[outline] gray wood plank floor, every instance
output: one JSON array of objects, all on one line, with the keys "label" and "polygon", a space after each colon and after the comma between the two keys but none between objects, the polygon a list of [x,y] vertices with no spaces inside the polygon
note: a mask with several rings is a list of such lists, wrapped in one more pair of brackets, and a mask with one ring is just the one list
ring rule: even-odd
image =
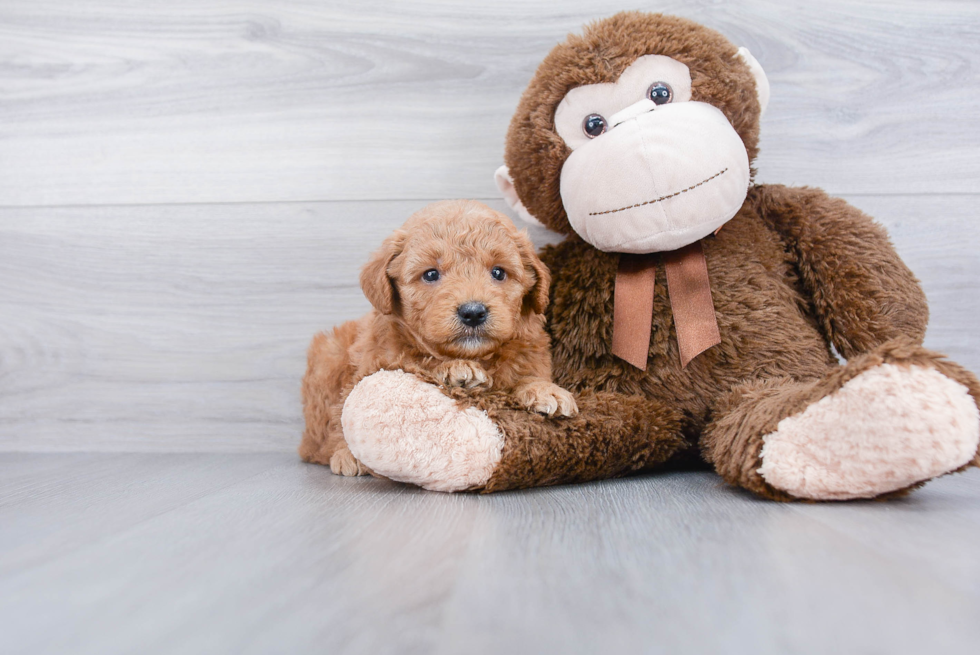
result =
[{"label": "gray wood plank floor", "polygon": [[789,505],[764,502],[727,487],[710,473],[673,473],[492,496],[434,494],[371,478],[344,479],[286,454],[0,454],[0,613],[5,653],[464,653],[889,653],[964,652],[980,638],[980,571],[975,540],[980,531],[980,471],[940,479],[909,498],[887,504]]},{"label": "gray wood plank floor", "polygon": [[[491,181],[511,112],[539,60],[567,33],[626,6],[607,0],[436,1],[196,0],[142,2],[7,0],[0,4],[0,653],[495,653],[500,652],[901,653],[970,651],[980,637],[980,470],[945,478],[898,502],[778,506],[728,488],[710,473],[674,473],[486,497],[437,495],[374,479],[339,479],[295,456],[301,422],[298,389],[311,334],[368,309],[356,283],[359,266],[387,233],[429,200],[471,196],[503,208]],[[639,8],[694,17],[750,48],[768,72],[774,94],[763,123],[758,181],[823,186],[879,219],[925,287],[932,309],[927,345],[980,372],[980,235],[976,229],[980,190],[980,2],[889,1],[665,0]],[[538,245],[555,237],[532,229]]]}]

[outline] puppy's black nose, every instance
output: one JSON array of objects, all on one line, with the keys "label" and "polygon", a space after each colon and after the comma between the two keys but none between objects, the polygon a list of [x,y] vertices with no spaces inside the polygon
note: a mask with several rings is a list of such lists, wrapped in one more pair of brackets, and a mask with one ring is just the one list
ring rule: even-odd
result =
[{"label": "puppy's black nose", "polygon": [[468,302],[458,307],[457,313],[462,323],[470,327],[477,327],[483,324],[487,320],[488,311],[486,307],[483,303],[475,302]]}]

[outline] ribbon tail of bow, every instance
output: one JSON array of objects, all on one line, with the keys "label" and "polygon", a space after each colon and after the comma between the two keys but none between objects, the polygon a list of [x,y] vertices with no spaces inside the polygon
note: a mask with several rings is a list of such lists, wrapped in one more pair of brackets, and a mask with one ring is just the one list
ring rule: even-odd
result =
[{"label": "ribbon tail of bow", "polygon": [[646,370],[650,342],[657,256],[653,254],[640,255],[632,254],[621,254],[615,284],[612,353],[641,370]]},{"label": "ribbon tail of bow", "polygon": [[[666,277],[682,367],[686,367],[697,355],[720,342],[720,334],[712,300],[706,262],[700,240],[678,250],[664,253]],[[615,284],[612,353],[641,370],[646,370],[651,335],[656,263],[657,254],[638,255],[622,254]]]},{"label": "ribbon tail of bow", "polygon": [[711,293],[706,262],[701,242],[697,241],[680,249],[665,253],[665,269],[669,295],[682,366],[686,367],[696,356],[720,342],[720,334]]}]

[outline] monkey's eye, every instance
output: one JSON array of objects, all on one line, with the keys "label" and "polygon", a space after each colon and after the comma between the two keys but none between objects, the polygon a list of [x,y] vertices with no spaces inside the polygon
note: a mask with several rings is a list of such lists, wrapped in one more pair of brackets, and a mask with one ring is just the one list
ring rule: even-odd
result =
[{"label": "monkey's eye", "polygon": [[504,269],[499,266],[494,266],[491,271],[491,275],[495,280],[500,281],[504,281],[506,278],[506,273]]},{"label": "monkey's eye", "polygon": [[583,132],[591,139],[600,135],[606,131],[606,121],[604,117],[598,114],[591,114],[583,120]]},{"label": "monkey's eye", "polygon": [[653,101],[657,105],[663,105],[668,103],[672,100],[673,94],[671,87],[667,84],[663,82],[656,82],[651,85],[647,93],[649,99]]},{"label": "monkey's eye", "polygon": [[440,279],[440,272],[436,269],[430,269],[425,271],[422,275],[423,281],[428,282],[434,282]]}]

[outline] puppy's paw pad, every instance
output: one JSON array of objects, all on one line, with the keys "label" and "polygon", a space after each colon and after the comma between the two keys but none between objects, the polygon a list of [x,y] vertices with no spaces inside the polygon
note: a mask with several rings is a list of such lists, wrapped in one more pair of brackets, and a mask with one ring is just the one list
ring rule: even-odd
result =
[{"label": "puppy's paw pad", "polygon": [[518,400],[526,408],[550,417],[555,415],[567,417],[575,416],[578,412],[577,405],[571,393],[552,383],[539,383],[537,384],[529,385],[518,392]]},{"label": "puppy's paw pad", "polygon": [[579,410],[573,395],[569,392],[561,387],[557,387],[556,395],[559,404],[558,411],[558,416],[573,417],[577,415]]},{"label": "puppy's paw pad", "polygon": [[436,376],[445,386],[452,387],[472,388],[480,386],[491,386],[491,379],[483,367],[476,363],[468,361],[455,360],[441,364],[436,372]]},{"label": "puppy's paw pad", "polygon": [[333,474],[344,476],[355,476],[366,475],[368,471],[353,455],[348,448],[343,448],[334,453],[330,460],[330,467]]}]

